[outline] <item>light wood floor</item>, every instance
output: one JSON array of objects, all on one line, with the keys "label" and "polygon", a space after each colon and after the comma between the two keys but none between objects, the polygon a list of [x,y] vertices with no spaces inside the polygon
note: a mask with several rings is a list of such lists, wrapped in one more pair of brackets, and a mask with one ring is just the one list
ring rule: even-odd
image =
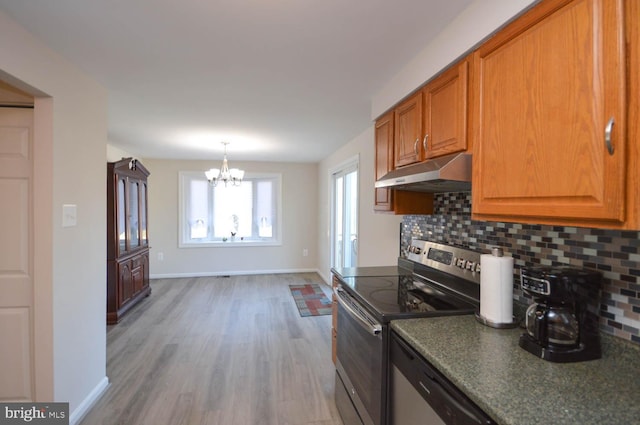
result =
[{"label": "light wood floor", "polygon": [[315,274],[265,275],[152,280],[152,294],[114,326],[110,326],[107,332],[107,374],[111,385],[101,399],[82,421],[80,425],[109,424],[197,425],[320,424],[325,425],[342,424],[333,399],[335,370],[331,361],[331,316],[300,317],[287,285],[318,282],[328,295],[331,289]]}]

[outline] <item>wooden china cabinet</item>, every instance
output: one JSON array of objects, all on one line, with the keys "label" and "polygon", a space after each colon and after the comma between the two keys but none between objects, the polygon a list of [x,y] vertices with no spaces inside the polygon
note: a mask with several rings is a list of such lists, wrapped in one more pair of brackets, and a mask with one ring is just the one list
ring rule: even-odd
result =
[{"label": "wooden china cabinet", "polygon": [[139,161],[131,158],[124,158],[120,161],[107,163],[107,324],[118,323],[123,314],[151,292],[149,284],[149,249],[147,227],[147,192],[148,188],[147,179],[149,172]]}]

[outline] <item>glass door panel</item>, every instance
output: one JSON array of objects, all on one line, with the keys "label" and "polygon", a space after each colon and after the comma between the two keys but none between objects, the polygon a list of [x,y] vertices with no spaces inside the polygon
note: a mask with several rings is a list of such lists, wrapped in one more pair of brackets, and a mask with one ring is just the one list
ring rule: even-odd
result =
[{"label": "glass door panel", "polygon": [[147,232],[147,213],[146,209],[147,199],[147,185],[143,183],[140,186],[140,222],[140,233],[141,245],[145,246],[148,245]]},{"label": "glass door panel", "polygon": [[358,240],[357,229],[358,183],[358,174],[356,169],[345,175],[344,188],[344,234],[343,238],[344,242],[344,267],[355,267],[357,264],[357,244]]},{"label": "glass door panel", "polygon": [[129,195],[129,221],[130,245],[132,249],[140,245],[139,228],[139,210],[138,205],[139,187],[139,183],[135,181],[130,182]]},{"label": "glass door panel", "polygon": [[333,182],[332,187],[333,208],[332,215],[332,266],[340,268],[343,267],[353,267],[357,266],[358,234],[358,225],[357,221],[358,213],[358,165],[356,160],[333,174],[332,178]]},{"label": "glass door panel", "polygon": [[127,232],[126,225],[125,197],[126,196],[125,185],[125,179],[119,179],[117,186],[117,224],[118,246],[119,253],[123,253],[127,250],[127,246],[126,233]]},{"label": "glass door panel", "polygon": [[341,267],[344,263],[344,177],[340,176],[334,176],[334,226],[333,249],[334,254],[333,263],[333,267]]}]

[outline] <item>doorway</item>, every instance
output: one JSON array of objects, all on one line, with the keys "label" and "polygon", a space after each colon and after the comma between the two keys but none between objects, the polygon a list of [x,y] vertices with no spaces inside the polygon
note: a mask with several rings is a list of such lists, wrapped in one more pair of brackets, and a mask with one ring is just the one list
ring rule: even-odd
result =
[{"label": "doorway", "polygon": [[358,247],[358,205],[359,201],[358,186],[359,175],[358,170],[359,161],[357,157],[334,170],[331,177],[332,197],[332,226],[331,237],[332,245],[331,265],[336,268],[357,267]]},{"label": "doorway", "polygon": [[3,201],[0,207],[0,233],[4,242],[0,245],[0,337],[3,347],[0,357],[0,401],[30,401],[35,399],[34,351],[33,252],[33,137],[34,115],[32,107],[13,107],[0,105],[0,197]]}]

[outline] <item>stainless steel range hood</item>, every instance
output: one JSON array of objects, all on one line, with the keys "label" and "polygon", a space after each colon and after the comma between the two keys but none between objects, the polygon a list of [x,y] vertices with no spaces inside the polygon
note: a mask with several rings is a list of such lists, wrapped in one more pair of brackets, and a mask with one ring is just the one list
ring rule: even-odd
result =
[{"label": "stainless steel range hood", "polygon": [[390,172],[378,180],[375,184],[376,188],[387,188],[436,193],[441,192],[469,191],[471,187],[471,155],[464,153],[456,153],[415,164],[399,168]]}]

